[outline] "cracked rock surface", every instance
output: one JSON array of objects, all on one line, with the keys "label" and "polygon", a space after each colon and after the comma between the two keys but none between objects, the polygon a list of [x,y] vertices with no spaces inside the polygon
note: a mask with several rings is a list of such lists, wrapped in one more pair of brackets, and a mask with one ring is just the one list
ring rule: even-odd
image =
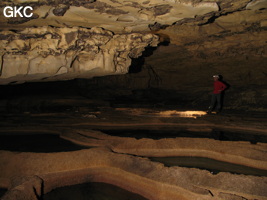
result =
[{"label": "cracked rock surface", "polygon": [[82,77],[90,77],[114,74],[122,74],[127,72],[132,58],[140,56],[145,47],[149,45],[153,46],[157,45],[158,37],[152,34],[142,34],[138,33],[126,34],[120,34],[114,35],[112,32],[104,30],[101,28],[92,28],[92,29],[73,27],[74,28],[63,28],[42,27],[38,28],[28,28],[16,33],[8,31],[1,32],[0,37],[0,42],[3,49],[1,49],[1,58],[2,62],[1,69],[1,82],[6,83],[14,81],[18,81],[46,79],[64,79]]},{"label": "cracked rock surface", "polygon": [[[157,0],[149,1],[145,0],[141,1],[107,0],[85,1],[78,0],[74,1],[34,1],[29,0],[25,1],[15,1],[13,4],[19,5],[26,3],[34,7],[34,16],[26,21],[22,18],[12,19],[13,20],[1,18],[2,27],[12,27],[12,24],[16,24],[16,28],[21,27],[38,25],[37,26],[43,25],[64,26],[74,26],[92,27],[96,25],[100,26],[103,28],[116,32],[135,31],[149,31],[149,24],[153,24],[156,22],[162,24],[170,25],[184,18],[194,18],[195,16],[202,15],[219,10],[218,4],[216,2],[204,1],[179,1],[167,0],[169,1]],[[7,5],[13,5],[8,1],[2,1],[0,5],[2,6]]]},{"label": "cracked rock surface", "polygon": [[[217,63],[224,57],[227,61],[227,65],[233,66],[236,62],[242,65],[249,65],[243,68],[249,68],[250,63],[246,64],[241,63],[254,58],[259,60],[257,66],[262,69],[259,79],[267,75],[261,64],[266,64],[266,29],[267,25],[266,0],[237,0],[233,1],[227,0],[222,1],[190,0],[145,0],[139,1],[127,0],[74,0],[70,1],[30,0],[22,0],[11,1],[5,0],[0,2],[0,10],[2,14],[5,6],[14,6],[29,5],[33,7],[33,16],[29,18],[18,17],[12,18],[5,18],[1,13],[0,18],[0,43],[1,47],[0,58],[0,65],[1,71],[0,84],[29,81],[38,81],[59,80],[72,79],[78,77],[88,78],[113,74],[124,74],[128,72],[128,68],[131,64],[131,58],[139,57],[146,46],[155,46],[157,37],[149,34],[157,34],[161,41],[167,42],[180,48],[173,53],[178,54],[176,62],[180,61],[181,53],[189,55],[188,62],[182,64],[186,66],[197,62],[201,59],[205,62]],[[107,35],[102,37],[96,35],[92,39],[80,38],[82,32],[93,32],[97,29]],[[31,29],[39,36],[33,37],[25,35]],[[39,50],[32,47],[39,42],[44,44],[38,46]],[[164,68],[164,63],[157,61],[157,64]],[[215,69],[213,73],[224,73]],[[129,34],[138,34],[142,34],[131,37]],[[245,72],[242,76],[251,76]],[[154,37],[150,41],[146,37]],[[47,34],[42,33],[47,29]],[[231,59],[228,65],[228,58]],[[84,45],[89,45],[86,49]],[[64,42],[65,38],[69,41]],[[140,37],[144,38],[139,41]]]}]

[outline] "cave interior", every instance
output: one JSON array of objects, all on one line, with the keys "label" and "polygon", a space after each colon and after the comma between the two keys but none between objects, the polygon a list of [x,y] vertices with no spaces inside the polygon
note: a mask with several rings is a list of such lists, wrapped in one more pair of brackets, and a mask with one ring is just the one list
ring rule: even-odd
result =
[{"label": "cave interior", "polygon": [[[196,0],[157,0],[153,1],[91,0],[52,1],[48,0],[18,0],[14,1],[2,0],[0,4],[0,58],[0,200],[104,199],[198,200],[232,200],[267,199],[267,33],[267,0],[220,0],[216,1]],[[219,113],[207,113],[212,97],[214,75],[219,75],[219,80],[227,87],[221,94],[222,106]],[[2,15],[6,6],[26,6],[33,7],[33,15],[29,18],[21,17],[7,18]]]}]

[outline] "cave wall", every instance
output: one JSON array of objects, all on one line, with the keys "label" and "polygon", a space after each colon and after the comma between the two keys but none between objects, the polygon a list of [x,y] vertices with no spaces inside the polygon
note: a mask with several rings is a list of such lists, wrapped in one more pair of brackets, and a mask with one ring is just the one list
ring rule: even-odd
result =
[{"label": "cave wall", "polygon": [[[156,46],[158,37],[151,32],[155,25],[170,25],[174,23],[178,20],[187,17],[191,18],[197,15],[204,15],[210,12],[218,11],[218,6],[216,2],[182,2],[157,0],[152,2],[146,0],[137,2],[135,1],[91,0],[87,1],[80,0],[66,1],[35,0],[11,1],[5,0],[0,2],[0,44],[1,48],[0,53],[0,84],[17,83],[22,83],[25,81],[39,81],[62,80],[78,78],[84,77],[89,78],[96,76],[103,76],[113,74],[123,74],[127,72],[131,62],[131,58],[139,57],[146,46]],[[25,6],[31,6],[32,10],[32,17],[27,17],[22,16],[8,17],[4,16],[6,6],[16,7]],[[177,9],[181,12],[177,14]]]},{"label": "cave wall", "polygon": [[116,1],[112,0],[80,1],[76,0],[70,1],[17,1],[12,3],[8,1],[0,1],[1,12],[5,5],[22,5],[26,3],[34,7],[34,16],[26,20],[19,17],[10,19],[0,17],[0,25],[1,29],[0,40],[1,50],[0,63],[1,69],[0,84],[19,83],[27,81],[47,81],[97,77],[90,80],[77,80],[82,94],[88,97],[113,99],[115,101],[122,98],[130,99],[134,101],[141,100],[165,102],[169,100],[176,104],[202,105],[206,107],[210,98],[209,93],[212,89],[212,74],[221,74],[230,87],[225,94],[225,106],[229,108],[255,109],[264,110],[266,106],[266,86],[267,42],[266,37],[267,23],[266,0],[204,1],[206,0],[156,1]]},{"label": "cave wall", "polygon": [[[230,54],[227,56],[211,56],[203,57],[198,54],[195,55],[183,47],[171,44],[167,46],[160,46],[153,51],[153,55],[144,58],[144,63],[139,72],[116,76],[98,77],[91,80],[80,80],[81,86],[86,94],[92,94],[96,97],[106,98],[113,97],[117,100],[124,99],[124,97],[135,96],[131,99],[137,102],[158,103],[164,103],[161,105],[172,105],[193,107],[206,109],[210,101],[210,95],[213,85],[212,74],[219,74],[223,76],[223,81],[229,86],[225,93],[225,108],[232,109],[255,110],[261,111],[265,110],[267,100],[265,95],[267,91],[266,68],[267,58],[256,55],[239,55],[233,56]],[[103,91],[98,94],[98,90]],[[138,66],[130,66],[134,68]]]},{"label": "cave wall", "polygon": [[[36,81],[63,80],[83,77],[88,78],[113,74],[126,74],[131,63],[131,59],[140,56],[145,47],[156,45],[158,36],[164,41],[168,40],[173,44],[184,47],[189,52],[200,57],[225,56],[230,48],[233,56],[238,55],[249,48],[252,54],[265,55],[266,50],[265,31],[267,25],[266,16],[267,5],[265,0],[241,0],[229,1],[184,0],[178,1],[170,0],[140,1],[90,0],[86,1],[80,0],[65,1],[35,0],[22,0],[11,1],[5,0],[0,2],[0,43],[1,47],[0,54],[0,84],[19,83],[26,81]],[[32,6],[32,17],[4,17],[3,12],[6,6]]]},{"label": "cave wall", "polygon": [[21,82],[33,80],[61,80],[82,77],[87,77],[102,76],[112,74],[120,74],[127,73],[132,58],[138,57],[147,45],[155,46],[158,39],[156,35],[150,34],[140,34],[136,33],[115,35],[110,31],[95,27],[90,29],[77,27],[65,28],[42,27],[40,28],[27,28],[17,33],[10,31],[2,31],[0,34],[0,45],[3,47],[1,51],[1,73],[0,80],[1,84],[13,82]]},{"label": "cave wall", "polygon": [[[136,96],[140,95],[138,100],[145,100],[158,99],[159,102],[167,102],[172,100],[174,104],[187,104],[190,106],[202,106],[203,109],[209,104],[212,87],[212,74],[218,74],[222,75],[223,79],[228,85],[228,89],[225,93],[225,107],[233,109],[254,110],[265,111],[267,99],[266,97],[267,73],[266,68],[267,64],[266,25],[266,9],[242,10],[226,14],[213,19],[211,22],[202,24],[197,21],[188,20],[157,31],[163,43],[159,44],[157,48],[151,49],[147,49],[139,60],[130,67],[131,70],[129,74],[122,76],[114,76],[92,79],[87,86],[105,88],[106,93],[111,93],[107,88],[115,87],[117,91],[112,90],[119,96],[135,95]],[[153,91],[151,95],[151,88]]]}]

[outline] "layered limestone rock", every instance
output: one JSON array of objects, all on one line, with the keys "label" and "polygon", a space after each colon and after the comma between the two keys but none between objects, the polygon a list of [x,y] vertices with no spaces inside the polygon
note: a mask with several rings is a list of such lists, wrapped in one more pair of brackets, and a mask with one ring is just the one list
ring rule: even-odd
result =
[{"label": "layered limestone rock", "polygon": [[[189,66],[193,63],[206,62],[214,63],[226,58],[227,65],[238,63],[243,66],[246,61],[252,57],[256,57],[259,63],[266,62],[266,47],[266,42],[265,38],[267,25],[266,0],[222,0],[215,1],[197,0],[147,0],[137,1],[131,0],[127,1],[119,0],[77,0],[67,1],[61,0],[57,1],[39,0],[21,0],[11,1],[5,0],[0,2],[0,29],[5,31],[14,30],[24,33],[31,32],[26,28],[40,29],[40,33],[44,27],[50,26],[59,28],[51,32],[50,37],[62,37],[59,46],[55,45],[57,38],[51,38],[49,44],[43,56],[47,56],[46,60],[36,57],[26,50],[32,44],[24,44],[21,38],[15,38],[18,42],[13,42],[15,46],[20,46],[19,51],[23,51],[24,56],[14,57],[2,50],[0,56],[0,66],[12,61],[14,66],[18,63],[23,67],[17,68],[9,65],[9,70],[2,68],[2,78],[23,75],[29,71],[29,75],[21,79],[18,77],[4,81],[8,83],[13,81],[38,80],[64,73],[64,76],[57,76],[56,80],[80,77],[72,74],[69,66],[81,68],[82,73],[87,72],[86,78],[111,74],[117,74],[121,71],[127,72],[130,61],[126,55],[129,50],[124,40],[126,46],[117,49],[115,40],[131,33],[142,33],[145,38],[148,32],[160,35],[161,41],[167,41],[180,47],[178,51],[179,55],[175,57],[175,62],[180,62],[180,53],[187,54],[188,61],[181,64]],[[78,27],[89,28],[100,27],[107,31],[105,38],[102,38],[98,45],[90,41],[91,50],[81,48]],[[4,6],[24,6],[27,5],[32,6],[33,17],[27,18],[18,16],[8,18],[3,16]],[[97,73],[94,66],[88,67],[89,61],[93,56],[95,65],[108,65],[108,70],[103,66],[105,73]],[[141,52],[135,53],[136,48],[152,45],[148,42],[135,44],[128,57],[137,57]],[[113,51],[118,51],[113,54],[122,54],[120,49],[125,49],[124,53],[117,58],[111,59],[106,55]],[[62,45],[66,33],[69,38],[77,36],[77,42],[73,41]],[[45,45],[50,34],[38,35],[38,42],[43,36]],[[21,33],[10,33],[3,32],[1,38],[5,38],[9,35],[16,35]],[[28,69],[27,61],[33,59],[32,64],[32,69]],[[265,78],[266,72],[261,69],[260,79]],[[3,49],[10,43],[5,41],[0,44]],[[250,72],[246,71],[240,75],[250,76]],[[216,69],[212,73],[220,73],[224,72]],[[106,49],[105,53],[99,53],[106,48],[112,48],[112,50]],[[81,54],[77,53],[77,47],[81,50]],[[47,63],[45,68],[40,62]],[[55,36],[54,32],[58,32],[59,36]],[[95,58],[96,50],[100,49]],[[76,32],[72,37],[70,32]],[[10,48],[18,48],[11,45]],[[57,52],[56,56],[51,52]],[[157,61],[158,65],[164,65]],[[35,39],[31,38],[31,43]],[[63,55],[63,51],[68,53]]]},{"label": "layered limestone rock", "polygon": [[[219,10],[218,4],[214,2],[164,1],[160,0],[154,1],[115,1],[111,0],[83,1],[76,0],[72,1],[39,1],[33,0],[21,1],[1,1],[0,6],[1,7],[0,28],[8,32],[2,32],[0,36],[2,49],[1,54],[1,84],[13,82],[19,83],[24,81],[37,80],[59,80],[80,77],[91,78],[89,77],[126,73],[131,62],[130,58],[139,57],[146,46],[156,46],[157,37],[153,35],[145,33],[139,34],[132,32],[147,32],[162,26],[170,25],[181,19],[188,18],[193,18],[198,15],[202,15]],[[4,17],[4,12],[11,12],[11,9],[5,10],[5,6],[27,6],[33,7],[32,17]],[[21,30],[17,33],[9,32],[9,30]],[[89,30],[76,27],[91,28]],[[102,28],[92,28],[96,26]],[[48,26],[57,27],[52,28]]]},{"label": "layered limestone rock", "polygon": [[29,5],[33,7],[33,13],[32,17],[27,18],[19,16],[8,18],[1,15],[0,20],[0,25],[1,29],[19,29],[27,27],[42,26],[51,25],[57,27],[69,27],[78,26],[90,28],[95,26],[99,26],[117,33],[120,32],[130,32],[156,30],[175,24],[182,24],[186,22],[194,22],[199,25],[211,23],[216,19],[230,14],[235,12],[246,11],[255,11],[264,10],[267,6],[266,0],[237,0],[233,1],[229,0],[220,1],[196,0],[155,0],[151,1],[147,0],[138,1],[130,0],[126,1],[120,0],[77,0],[67,1],[61,0],[57,1],[41,0],[23,0],[11,1],[5,0],[0,2],[0,10],[2,14],[5,6],[22,6]]},{"label": "layered limestone rock", "polygon": [[215,18],[212,23],[204,24],[200,24],[196,21],[190,21],[178,24],[159,31],[162,34],[169,37],[170,43],[179,46],[183,46],[185,50],[191,53],[194,57],[206,59],[210,56],[224,58],[228,57],[241,56],[253,57],[252,56],[267,58],[267,48],[265,43],[266,39],[266,32],[267,26],[266,22],[267,14],[266,10],[243,10],[241,11],[232,13]]},{"label": "layered limestone rock", "polygon": [[2,1],[0,5],[31,5],[34,7],[33,16],[27,19],[23,18],[2,18],[0,22],[0,26],[7,28],[15,28],[45,25],[52,25],[58,27],[67,26],[71,27],[75,26],[92,27],[96,25],[115,32],[147,31],[150,31],[149,26],[153,26],[155,24],[171,25],[175,22],[185,18],[193,18],[197,16],[220,10],[216,2],[204,1],[203,2],[197,1],[156,0],[150,1],[145,0],[139,1],[130,0],[128,1],[107,0],[85,1],[78,0],[68,1],[47,1],[25,0],[16,2]]},{"label": "layered limestone rock", "polygon": [[91,28],[91,29],[75,27],[71,28],[63,28],[42,27],[38,28],[28,28],[16,33],[9,31],[4,31],[0,33],[1,56],[1,76],[0,80],[2,84],[14,81],[21,82],[28,80],[61,79],[67,79],[79,77],[85,77],[89,78],[95,76],[100,76],[114,74],[123,74],[128,72],[128,68],[131,63],[131,58],[139,57],[146,46],[156,46],[158,41],[158,37],[152,34],[141,34],[137,33],[127,34],[119,34],[115,35],[111,32],[100,28]]}]

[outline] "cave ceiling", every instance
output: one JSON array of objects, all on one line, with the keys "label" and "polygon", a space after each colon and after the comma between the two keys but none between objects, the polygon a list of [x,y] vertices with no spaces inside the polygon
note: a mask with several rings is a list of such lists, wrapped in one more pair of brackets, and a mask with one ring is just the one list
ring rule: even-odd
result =
[{"label": "cave ceiling", "polygon": [[[15,82],[20,83],[25,81],[70,79],[82,77],[89,78],[96,76],[104,76],[114,74],[127,74],[132,58],[140,57],[147,46],[157,46],[160,42],[167,41],[174,45],[181,46],[194,54],[206,57],[222,55],[229,53],[237,53],[247,56],[251,55],[266,59],[267,43],[266,38],[267,22],[267,0],[225,0],[221,1],[189,0],[140,0],[136,1],[130,0],[125,1],[121,0],[59,0],[55,1],[49,0],[2,0],[0,4],[1,15],[0,20],[0,43],[1,47],[0,54],[0,65],[1,69],[0,84]],[[3,13],[5,6],[32,6],[33,14],[30,18],[20,17],[4,17]]]}]

